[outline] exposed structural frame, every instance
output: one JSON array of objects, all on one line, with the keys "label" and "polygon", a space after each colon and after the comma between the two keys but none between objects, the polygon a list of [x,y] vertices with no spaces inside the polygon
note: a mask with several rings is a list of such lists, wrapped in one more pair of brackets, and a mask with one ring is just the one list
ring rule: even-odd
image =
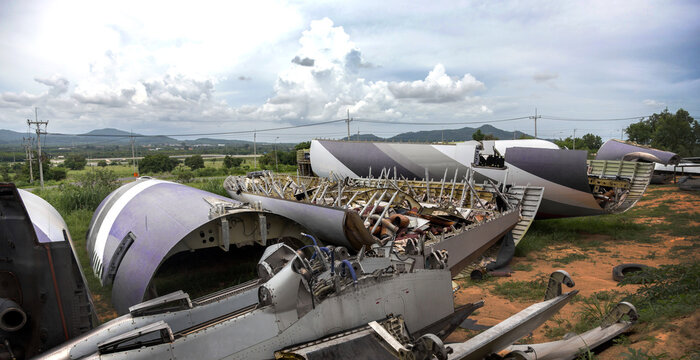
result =
[{"label": "exposed structural frame", "polygon": [[[244,202],[260,204],[264,208],[295,220],[318,236],[325,243],[340,245],[356,250],[390,239],[396,239],[396,249],[418,259],[416,266],[421,269],[427,261],[440,260],[423,258],[432,251],[447,251],[450,255],[449,259],[444,259],[454,276],[478,258],[501,237],[513,229],[519,242],[533,219],[541,200],[542,189],[537,187],[513,187],[505,193],[501,193],[496,184],[476,185],[466,180],[461,186],[432,182],[423,183],[386,177],[378,179],[334,179],[281,176],[274,176],[267,171],[254,178],[231,176],[225,180],[224,187],[234,199]],[[497,208],[495,200],[501,200],[502,208]],[[397,214],[389,216],[390,209]],[[467,206],[476,203],[472,209]]]}]

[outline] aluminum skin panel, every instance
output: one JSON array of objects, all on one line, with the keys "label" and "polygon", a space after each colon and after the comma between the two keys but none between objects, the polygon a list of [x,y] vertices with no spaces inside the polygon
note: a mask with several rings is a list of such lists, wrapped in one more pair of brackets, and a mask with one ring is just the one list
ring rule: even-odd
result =
[{"label": "aluminum skin panel", "polygon": [[[531,140],[495,141],[494,145],[499,152],[505,152],[505,168],[483,167],[474,166],[465,160],[470,156],[462,156],[459,161],[452,158],[449,154],[457,154],[457,149],[451,152],[445,148],[459,149],[459,145],[441,145],[419,144],[346,142],[316,140],[312,141],[311,158],[313,170],[321,177],[331,173],[343,176],[336,168],[331,168],[331,164],[344,164],[341,159],[352,158],[353,174],[367,174],[370,165],[368,158],[379,150],[384,150],[385,155],[380,158],[392,158],[382,167],[391,169],[393,177],[393,164],[398,163],[395,159],[399,153],[403,168],[411,170],[408,176],[397,169],[397,175],[412,178],[425,178],[425,168],[429,168],[430,176],[441,180],[447,168],[448,180],[452,177],[456,168],[460,172],[459,177],[469,166],[476,172],[476,181],[483,181],[484,177],[500,182],[505,180],[508,184],[540,186],[545,188],[542,203],[537,214],[537,218],[549,218],[600,215],[606,213],[595,200],[588,184],[586,151],[558,150],[555,145],[546,140]],[[339,153],[337,144],[343,144],[343,154]],[[321,160],[336,155],[341,157],[333,160]],[[464,151],[472,148],[464,146]],[[375,172],[374,165],[371,172]],[[367,148],[368,144],[374,147]]]},{"label": "aluminum skin panel", "polygon": [[20,196],[34,227],[38,235],[40,232],[39,241],[40,243],[65,241],[63,231],[69,229],[61,216],[56,209],[43,199],[32,193],[21,189],[17,189]]},{"label": "aluminum skin panel", "polygon": [[[13,301],[26,313],[27,321],[23,327],[15,331],[7,332],[0,330],[0,339],[7,340],[15,353],[27,358],[33,357],[50,348],[90,330],[97,323],[84,279],[73,250],[69,234],[63,220],[55,209],[47,201],[21,190],[16,189],[14,184],[0,183],[0,254],[4,261],[0,261],[0,277],[3,283],[2,288],[3,296]],[[4,346],[0,350],[0,358],[11,358]]]},{"label": "aluminum skin panel", "polygon": [[628,154],[638,152],[652,155],[659,159],[661,164],[665,165],[674,164],[678,164],[680,161],[680,156],[672,152],[665,151],[644,146],[640,146],[615,139],[612,139],[605,142],[598,151],[596,157],[597,160],[622,160]]}]

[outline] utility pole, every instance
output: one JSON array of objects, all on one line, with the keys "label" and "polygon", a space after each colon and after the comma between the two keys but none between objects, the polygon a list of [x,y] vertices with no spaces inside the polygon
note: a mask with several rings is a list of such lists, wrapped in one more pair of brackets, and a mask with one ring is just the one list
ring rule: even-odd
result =
[{"label": "utility pole", "polygon": [[130,138],[131,136],[131,143],[132,155],[132,159],[133,175],[136,176],[137,174],[135,160],[135,145],[134,147],[135,140],[133,136],[133,132],[132,131]]},{"label": "utility pole", "polygon": [[276,147],[279,137],[276,137],[275,140],[274,146],[275,158],[275,162],[276,172],[280,172],[278,170],[278,160]]},{"label": "utility pole", "polygon": [[23,141],[25,142],[25,146],[26,158],[27,158],[29,162],[30,182],[31,183],[33,183],[33,179],[32,160],[32,156],[33,138],[31,137],[23,137]]},{"label": "utility pole", "polygon": [[575,150],[576,133],[576,129],[574,127],[573,132],[573,150]]},{"label": "utility pole", "polygon": [[534,133],[535,131],[534,137],[537,138],[537,119],[542,117],[537,115],[537,108],[535,108],[535,116],[530,116],[529,118],[534,120]]},{"label": "utility pole", "polygon": [[258,168],[257,167],[257,160],[256,143],[256,133],[254,129],[254,169]]},{"label": "utility pole", "polygon": [[350,123],[352,120],[349,115],[349,108],[347,111],[347,117],[346,121],[347,125],[347,138],[349,142],[350,140]]},{"label": "utility pole", "polygon": [[624,129],[620,129],[620,140],[623,140],[624,142],[624,138],[623,133]]},{"label": "utility pole", "polygon": [[28,125],[31,127],[32,124],[36,125],[36,129],[38,148],[39,174],[40,172],[40,185],[42,189],[44,189],[43,170],[42,164],[41,143],[40,139],[42,134],[46,134],[46,130],[41,131],[41,125],[45,125],[45,130],[48,124],[48,121],[38,121],[38,108],[35,107],[35,121],[27,120]]}]

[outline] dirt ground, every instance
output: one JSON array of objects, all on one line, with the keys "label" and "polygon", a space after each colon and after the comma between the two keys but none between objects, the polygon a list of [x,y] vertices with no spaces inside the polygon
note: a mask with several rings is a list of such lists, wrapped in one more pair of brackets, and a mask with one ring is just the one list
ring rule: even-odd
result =
[{"label": "dirt ground", "polygon": [[[614,240],[608,236],[596,234],[584,235],[581,241],[599,242],[603,244],[595,248],[555,245],[543,249],[536,254],[530,254],[526,257],[515,257],[510,266],[517,268],[532,268],[528,271],[515,271],[511,277],[496,278],[479,285],[469,284],[466,280],[458,282],[461,288],[455,294],[456,306],[483,300],[485,304],[475,315],[469,316],[479,324],[490,326],[496,324],[537,301],[510,301],[493,293],[495,283],[512,280],[521,281],[530,281],[559,269],[567,270],[575,282],[573,289],[579,289],[578,298],[587,297],[597,292],[611,290],[630,294],[637,289],[633,286],[620,287],[612,278],[612,267],[624,263],[637,263],[653,266],[665,264],[677,264],[680,260],[678,254],[670,251],[673,245],[691,245],[697,236],[686,237],[674,236],[658,231],[653,236],[663,240],[655,243],[643,243]],[[651,330],[643,324],[637,324],[628,335],[629,342],[623,346],[610,346],[598,354],[596,359],[619,359],[628,348],[638,349],[656,354],[666,353],[669,358],[675,359],[700,348],[700,310],[693,314],[677,319],[663,329]],[[651,209],[671,199],[679,206],[673,210],[697,215],[697,221],[690,221],[690,225],[697,225],[700,220],[700,202],[698,197],[670,187],[657,187],[647,190],[650,199],[640,201],[637,206]],[[545,336],[546,330],[568,320],[574,323],[576,313],[581,310],[582,302],[571,302],[556,316],[535,331],[526,342],[545,342],[557,340]],[[556,267],[553,260],[572,253],[580,253],[587,258]],[[476,331],[459,329],[448,338],[448,342],[463,341],[475,335]],[[666,219],[653,217],[637,217],[632,221],[652,225],[665,223]],[[700,256],[696,253],[691,255],[695,262],[700,260]]]}]

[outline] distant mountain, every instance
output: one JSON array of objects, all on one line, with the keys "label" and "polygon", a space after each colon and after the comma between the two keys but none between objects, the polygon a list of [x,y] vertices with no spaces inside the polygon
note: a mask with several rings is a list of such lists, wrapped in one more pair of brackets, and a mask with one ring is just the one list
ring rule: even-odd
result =
[{"label": "distant mountain", "polygon": [[[458,129],[430,130],[414,132],[406,132],[388,138],[384,138],[371,134],[361,134],[359,140],[366,141],[384,141],[407,142],[438,142],[443,141],[447,142],[464,141],[473,140],[472,136],[478,129],[485,135],[490,134],[502,140],[513,139],[519,139],[522,135],[531,136],[519,131],[512,132],[499,129],[490,125],[483,125],[477,128],[466,127]],[[352,135],[350,140],[357,140],[357,135]],[[347,140],[346,136],[341,140]]]},{"label": "distant mountain", "polygon": [[[444,141],[448,142],[472,140],[472,135],[477,129],[486,134],[490,134],[502,140],[508,139],[519,138],[523,135],[528,135],[518,131],[511,132],[499,129],[490,125],[483,125],[477,128],[466,127],[458,129],[430,130],[413,132],[405,132],[389,138],[384,138],[371,134],[350,135],[350,140],[373,141],[421,142],[437,142]],[[42,144],[51,147],[64,147],[78,145],[126,145],[130,143],[132,133],[114,128],[104,128],[90,131],[79,136],[71,135],[47,135],[42,138]],[[206,138],[201,138],[193,140],[180,140],[165,136],[143,136],[134,132],[134,142],[139,145],[156,145],[178,144],[193,145],[239,145],[252,144],[251,141]],[[21,147],[23,138],[29,134],[0,129],[0,147]],[[347,140],[346,136],[343,140]]]},{"label": "distant mountain", "polygon": [[[385,141],[386,139],[377,136],[373,134],[360,134],[358,135],[352,135],[350,136],[350,140],[355,141]],[[349,140],[347,139],[349,138],[345,137],[341,140]]]},{"label": "distant mountain", "polygon": [[[98,129],[79,135],[47,135],[42,137],[42,144],[51,147],[61,146],[90,145],[126,145],[130,144],[132,133],[114,128],[106,128],[104,129]],[[212,145],[224,144],[229,145],[241,145],[251,143],[250,141],[220,139],[202,138],[191,140],[180,140],[165,136],[143,136],[137,133],[133,133],[135,143],[139,145],[145,145],[149,144],[156,145],[176,144],[197,145],[207,144]],[[30,134],[0,129],[0,146],[7,147],[18,147],[22,145],[22,138],[29,136],[36,137],[35,132]]]}]

